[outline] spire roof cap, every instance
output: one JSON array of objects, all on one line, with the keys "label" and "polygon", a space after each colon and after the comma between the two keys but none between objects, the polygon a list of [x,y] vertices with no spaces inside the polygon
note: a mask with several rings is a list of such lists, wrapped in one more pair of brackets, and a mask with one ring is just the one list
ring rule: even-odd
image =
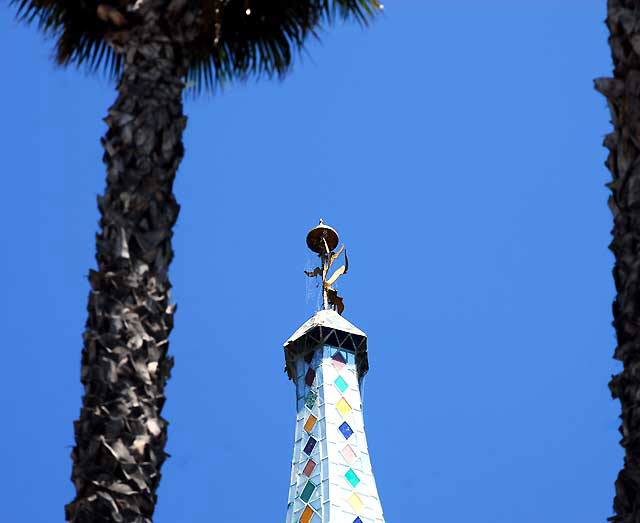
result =
[{"label": "spire roof cap", "polygon": [[366,338],[366,334],[332,309],[318,311],[294,332],[291,336],[285,343],[285,347],[303,336],[308,332],[317,326],[323,326],[364,337]]}]

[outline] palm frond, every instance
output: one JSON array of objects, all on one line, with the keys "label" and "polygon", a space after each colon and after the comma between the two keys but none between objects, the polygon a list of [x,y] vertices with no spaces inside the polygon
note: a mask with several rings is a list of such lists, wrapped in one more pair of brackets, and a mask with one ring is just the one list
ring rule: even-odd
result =
[{"label": "palm frond", "polygon": [[[337,20],[352,19],[365,26],[380,10],[381,6],[377,0],[190,0],[192,8],[197,8],[203,13],[200,33],[189,51],[192,58],[187,80],[196,92],[213,89],[232,80],[266,76],[283,76],[290,68],[297,53],[302,50],[309,37],[318,37],[319,31]],[[75,65],[93,72],[101,70],[113,77],[118,75],[122,66],[122,59],[104,40],[110,26],[97,16],[97,6],[111,0],[9,0],[17,11],[18,18],[37,27],[45,34],[56,39],[56,61],[62,65]]]}]

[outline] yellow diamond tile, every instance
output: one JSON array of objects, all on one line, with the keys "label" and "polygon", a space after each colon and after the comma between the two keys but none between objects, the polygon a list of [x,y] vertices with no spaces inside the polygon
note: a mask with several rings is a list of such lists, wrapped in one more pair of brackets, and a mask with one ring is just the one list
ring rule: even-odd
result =
[{"label": "yellow diamond tile", "polygon": [[354,492],[353,492],[348,499],[348,501],[351,506],[356,513],[360,512],[364,505],[362,501],[358,495]]},{"label": "yellow diamond tile", "polygon": [[336,406],[340,412],[344,415],[348,414],[352,409],[352,408],[347,401],[343,398],[342,398],[337,402]]},{"label": "yellow diamond tile", "polygon": [[310,434],[317,421],[317,418],[313,415],[311,414],[308,418],[306,422],[305,421],[304,430]]},{"label": "yellow diamond tile", "polygon": [[307,505],[304,510],[300,518],[300,523],[309,523],[313,515],[313,511],[309,505]]}]

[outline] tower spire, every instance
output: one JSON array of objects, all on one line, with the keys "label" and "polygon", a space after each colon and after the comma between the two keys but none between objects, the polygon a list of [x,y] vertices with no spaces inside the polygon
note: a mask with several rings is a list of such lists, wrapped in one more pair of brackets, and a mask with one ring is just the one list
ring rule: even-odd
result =
[{"label": "tower spire", "polygon": [[306,274],[310,277],[322,276],[324,307],[297,329],[284,345],[286,372],[296,386],[297,417],[286,523],[384,523],[384,518],[371,466],[364,427],[360,389],[361,380],[368,371],[367,335],[340,315],[345,307],[332,286],[340,275],[347,272],[348,260],[329,277],[327,272],[344,250],[344,245],[336,252],[339,241],[338,233],[320,220],[320,224],[309,231],[306,245],[320,257],[321,266]]}]

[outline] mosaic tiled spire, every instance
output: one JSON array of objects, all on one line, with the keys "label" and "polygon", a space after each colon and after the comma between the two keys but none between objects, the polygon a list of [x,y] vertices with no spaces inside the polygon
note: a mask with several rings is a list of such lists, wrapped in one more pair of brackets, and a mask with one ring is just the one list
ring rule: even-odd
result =
[{"label": "mosaic tiled spire", "polygon": [[364,429],[360,383],[368,368],[366,335],[333,310],[327,309],[318,312],[298,329],[285,344],[286,371],[296,385],[297,417],[286,523],[385,523],[372,470]]}]

